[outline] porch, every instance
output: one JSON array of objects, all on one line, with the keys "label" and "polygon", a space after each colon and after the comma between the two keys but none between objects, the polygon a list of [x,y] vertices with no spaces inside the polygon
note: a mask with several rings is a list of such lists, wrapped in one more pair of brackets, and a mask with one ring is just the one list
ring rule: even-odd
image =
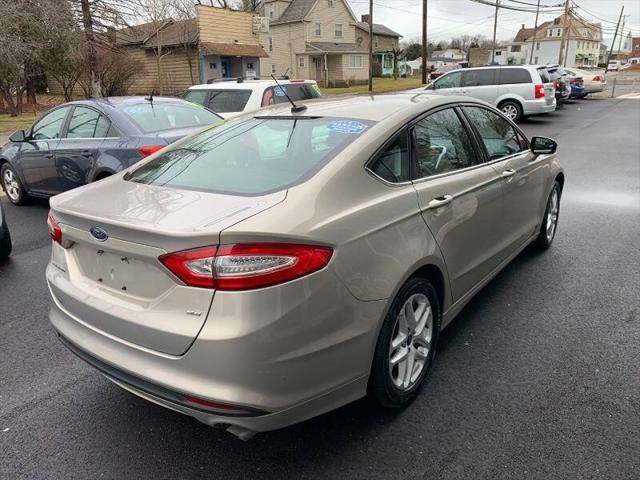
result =
[{"label": "porch", "polygon": [[202,43],[200,47],[200,83],[209,83],[216,79],[237,77],[246,78],[260,78],[260,58],[269,56],[260,45]]},{"label": "porch", "polygon": [[361,45],[349,43],[309,42],[306,46],[306,55],[298,55],[298,59],[302,57],[308,57],[308,65],[307,78],[314,80],[322,87],[344,87],[366,83],[368,78],[368,53]]}]

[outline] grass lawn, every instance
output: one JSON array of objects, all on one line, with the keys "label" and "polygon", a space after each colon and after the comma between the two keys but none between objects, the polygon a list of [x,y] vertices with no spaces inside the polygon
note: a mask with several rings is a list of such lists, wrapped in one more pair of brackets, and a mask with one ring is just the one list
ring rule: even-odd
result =
[{"label": "grass lawn", "polygon": [[[421,79],[415,77],[411,78],[399,78],[395,80],[392,78],[373,78],[373,93],[383,93],[417,88],[421,86]],[[349,87],[339,88],[321,88],[324,95],[342,94],[368,93],[368,87],[366,84]]]},{"label": "grass lawn", "polygon": [[[0,134],[8,134],[12,133],[17,130],[22,129],[26,129],[31,126],[37,117],[32,113],[24,113],[16,117],[12,117],[8,114],[0,114]],[[40,116],[41,112],[37,115]]]}]

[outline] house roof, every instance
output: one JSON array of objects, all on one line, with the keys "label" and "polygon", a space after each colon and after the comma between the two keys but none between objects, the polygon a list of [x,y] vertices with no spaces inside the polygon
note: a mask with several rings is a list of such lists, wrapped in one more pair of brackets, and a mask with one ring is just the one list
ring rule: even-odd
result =
[{"label": "house roof", "polygon": [[[569,33],[568,38],[574,40],[601,40],[602,36],[600,23],[596,23],[586,22],[572,15],[564,15],[564,14],[552,20],[544,22],[537,27],[537,31],[533,29],[521,28],[513,41],[538,40],[551,40],[555,41],[560,40],[560,37],[547,37],[547,29],[552,28],[556,28],[569,27]],[[582,35],[578,30],[580,28],[586,28],[586,36]],[[520,37],[527,35],[525,40],[520,39]],[[527,31],[533,31],[528,34]]]},{"label": "house roof", "polygon": [[[382,24],[378,24],[374,23],[373,26],[373,34],[383,36],[395,37],[398,38],[403,36],[401,35]],[[366,22],[357,22],[356,25],[359,28],[367,32],[369,31],[369,24]]]},{"label": "house roof", "polygon": [[192,44],[197,43],[198,39],[198,28],[196,19],[177,20],[169,19],[163,21],[153,22],[122,28],[116,31],[116,45],[141,45],[145,47],[154,47],[156,41],[155,37],[157,32],[161,32],[161,42],[163,46],[173,46],[187,43]]},{"label": "house roof", "polygon": [[293,0],[279,18],[271,23],[272,25],[292,22],[303,21],[315,4],[317,0]]},{"label": "house roof", "polygon": [[526,28],[522,27],[517,33],[514,39],[514,42],[523,42],[527,40],[529,38],[533,37],[535,33],[535,28]]},{"label": "house roof", "polygon": [[356,43],[346,43],[324,42],[306,42],[306,52],[309,53],[368,53],[368,50],[361,45]]},{"label": "house roof", "polygon": [[206,55],[240,56],[247,57],[259,57],[263,58],[269,56],[262,46],[250,44],[228,43],[201,42],[201,51]]}]

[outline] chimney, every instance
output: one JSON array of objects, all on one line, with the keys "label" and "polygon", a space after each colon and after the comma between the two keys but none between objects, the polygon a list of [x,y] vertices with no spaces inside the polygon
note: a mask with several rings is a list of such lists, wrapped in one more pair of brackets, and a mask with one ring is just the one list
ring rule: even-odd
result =
[{"label": "chimney", "polygon": [[522,27],[520,28],[525,29],[525,24],[522,24]]},{"label": "chimney", "polygon": [[364,14],[362,15],[361,16],[361,21],[364,23],[369,23],[370,15],[368,14]]}]

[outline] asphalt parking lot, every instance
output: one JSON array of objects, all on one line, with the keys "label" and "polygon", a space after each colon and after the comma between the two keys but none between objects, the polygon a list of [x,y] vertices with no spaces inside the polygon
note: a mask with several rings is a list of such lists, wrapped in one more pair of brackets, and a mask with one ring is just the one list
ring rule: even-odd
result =
[{"label": "asphalt parking lot", "polygon": [[55,337],[46,317],[49,301],[43,274],[50,250],[45,224],[48,207],[45,201],[21,209],[8,204],[2,197],[15,245],[11,260],[0,267],[0,478],[145,478],[388,479],[567,478],[637,479],[640,475],[640,156],[640,100],[588,99],[570,104],[546,117],[532,118],[521,125],[528,134],[556,137],[567,177],[556,240],[552,249],[543,254],[523,253],[464,309],[462,313],[442,335],[436,362],[421,396],[403,412],[380,412],[363,400],[320,417],[280,431],[257,435],[249,443],[138,398],[112,384],[67,351]]}]

